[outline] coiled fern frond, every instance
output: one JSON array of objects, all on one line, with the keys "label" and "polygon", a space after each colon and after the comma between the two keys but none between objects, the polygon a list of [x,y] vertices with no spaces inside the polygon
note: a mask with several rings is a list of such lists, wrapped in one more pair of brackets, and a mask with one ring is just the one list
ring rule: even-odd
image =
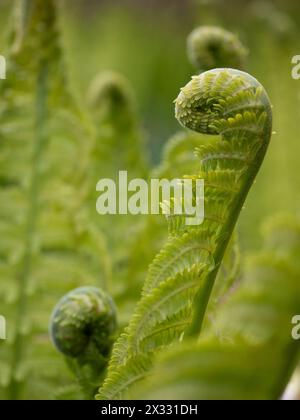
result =
[{"label": "coiled fern frond", "polygon": [[172,342],[181,340],[186,336],[198,336],[201,329],[213,286],[237,220],[248,193],[262,163],[270,140],[272,127],[272,114],[269,99],[262,86],[250,75],[236,70],[226,69],[217,69],[193,77],[192,81],[183,89],[176,101],[176,115],[180,122],[188,128],[203,134],[216,135],[215,139],[199,147],[197,153],[200,166],[199,171],[189,175],[194,179],[205,179],[205,220],[201,226],[189,227],[174,217],[170,218],[172,237],[155,259],[150,268],[142,293],[142,298],[125,333],[116,343],[109,369],[108,376],[97,398],[121,398],[138,381],[145,376],[152,365],[153,353]]},{"label": "coiled fern frond", "polygon": [[114,341],[117,326],[116,311],[113,301],[109,295],[98,288],[92,287],[83,287],[74,290],[65,295],[56,306],[53,312],[50,324],[50,334],[53,342],[58,351],[65,355],[69,365],[77,376],[82,388],[84,394],[91,398],[94,396],[97,386],[106,366],[112,345]]},{"label": "coiled fern frond", "polygon": [[217,68],[224,68],[222,67],[234,68],[242,70],[245,68],[245,60],[247,53],[245,48],[240,41],[237,36],[226,30],[215,26],[202,26],[195,29],[188,38],[187,45],[188,56],[191,62],[198,70],[202,72]]}]

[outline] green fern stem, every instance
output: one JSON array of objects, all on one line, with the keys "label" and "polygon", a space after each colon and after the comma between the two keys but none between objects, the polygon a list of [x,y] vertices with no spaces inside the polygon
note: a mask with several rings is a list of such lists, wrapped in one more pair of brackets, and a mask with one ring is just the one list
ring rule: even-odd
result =
[{"label": "green fern stem", "polygon": [[23,335],[20,328],[27,310],[27,295],[26,290],[31,270],[33,254],[33,239],[35,236],[36,226],[38,215],[38,200],[40,185],[40,166],[47,138],[44,131],[44,126],[47,116],[47,76],[48,72],[46,63],[41,63],[40,71],[37,80],[36,111],[36,125],[35,130],[36,134],[35,147],[33,154],[33,161],[31,177],[31,183],[29,191],[29,198],[30,206],[28,210],[27,221],[27,225],[25,235],[25,253],[19,278],[19,297],[17,303],[17,309],[15,325],[17,326],[15,340],[12,353],[12,364],[10,385],[8,389],[10,399],[18,399],[19,391],[19,382],[16,378],[18,367],[22,358],[23,344]]},{"label": "green fern stem", "polygon": [[153,366],[153,359],[155,352],[175,342],[186,338],[186,335],[196,336],[200,333],[207,307],[216,278],[235,225],[250,188],[262,163],[270,140],[272,127],[272,113],[269,99],[265,91],[256,79],[241,71],[228,69],[215,69],[194,77],[190,83],[183,89],[176,101],[176,117],[186,127],[204,135],[197,148],[197,155],[200,162],[200,171],[188,175],[193,179],[205,179],[205,218],[203,224],[198,226],[185,226],[185,216],[169,216],[170,239],[151,264],[139,303],[128,327],[116,343],[108,371],[108,376],[97,398],[112,399],[127,396],[141,377],[146,377]]},{"label": "green fern stem", "polygon": [[[36,77],[35,122],[35,143],[32,158],[32,166],[28,196],[29,205],[28,209],[26,226],[24,234],[24,238],[25,252],[19,273],[19,287],[18,298],[16,304],[16,312],[15,323],[16,329],[12,351],[10,382],[8,388],[8,398],[16,401],[19,397],[21,389],[21,385],[18,379],[18,370],[21,362],[24,349],[24,344],[22,326],[27,310],[27,287],[30,276],[32,265],[34,242],[38,213],[38,199],[41,179],[40,172],[40,167],[47,138],[45,134],[45,123],[47,119],[47,102],[48,90],[47,86],[48,72],[47,60],[41,60],[39,66]],[[28,16],[33,4],[32,0],[19,0],[16,4],[16,10],[18,14],[17,25],[15,29],[15,43],[12,49],[12,54],[18,54],[26,32],[26,26],[28,22]]]},{"label": "green fern stem", "polygon": [[[200,333],[209,300],[217,274],[241,210],[266,154],[272,131],[272,114],[270,102],[266,93],[258,81],[248,74],[237,70],[227,69],[216,69],[195,77],[181,92],[176,101],[176,117],[184,126],[202,134],[220,135],[224,151],[220,150],[215,154],[211,151],[205,159],[210,160],[217,160],[218,169],[225,169],[222,160],[230,162],[227,168],[237,173],[240,181],[238,193],[234,195],[225,223],[219,227],[218,232],[219,239],[213,256],[215,266],[204,280],[195,298],[194,313],[188,335],[196,336]],[[199,155],[202,160],[202,174],[206,179],[212,169],[210,165],[203,167],[204,158],[199,151]]]}]

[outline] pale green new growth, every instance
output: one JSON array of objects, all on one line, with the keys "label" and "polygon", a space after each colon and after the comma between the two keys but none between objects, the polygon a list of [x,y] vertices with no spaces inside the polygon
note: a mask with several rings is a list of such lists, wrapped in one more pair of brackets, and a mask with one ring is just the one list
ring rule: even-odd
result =
[{"label": "pale green new growth", "polygon": [[23,398],[51,398],[53,390],[70,383],[69,374],[62,360],[51,345],[48,335],[49,316],[54,305],[66,292],[76,287],[101,282],[105,277],[102,261],[105,256],[101,234],[86,217],[87,209],[82,200],[89,192],[85,180],[91,144],[89,133],[83,117],[74,102],[66,83],[61,50],[59,45],[54,0],[17,0],[18,20],[11,37],[13,42],[8,60],[9,71],[1,86],[0,148],[0,260],[0,287],[1,309],[6,315],[9,326],[7,342],[0,344],[0,398],[18,399]]},{"label": "pale green new growth", "polygon": [[182,124],[203,134],[213,134],[218,136],[197,147],[199,170],[188,176],[205,180],[205,221],[200,227],[187,227],[179,220],[171,218],[171,238],[151,265],[143,290],[142,298],[125,333],[116,343],[109,369],[108,376],[97,398],[121,398],[128,395],[137,381],[148,375],[148,370],[152,366],[153,354],[173,342],[184,339],[188,335],[197,337],[201,329],[212,289],[235,225],[249,190],[255,178],[263,160],[271,137],[272,117],[270,102],[262,86],[250,75],[236,70],[226,69],[216,69],[196,77],[183,89],[176,101],[176,116]]},{"label": "pale green new growth", "polygon": [[268,225],[264,251],[251,258],[247,265],[244,277],[240,285],[220,308],[214,323],[213,333],[209,333],[198,342],[193,341],[178,345],[166,352],[162,352],[155,364],[155,374],[141,388],[136,398],[153,399],[277,399],[281,397],[299,358],[300,342],[293,339],[291,334],[292,326],[291,320],[300,307],[300,286],[299,282],[300,270],[299,260],[300,254],[300,226],[298,221],[290,217],[280,217],[272,220]]},{"label": "pale green new growth", "polygon": [[187,45],[188,56],[192,64],[201,72],[222,67],[234,68],[243,70],[245,66],[245,59],[247,54],[246,50],[239,40],[237,36],[228,31],[218,27],[212,26],[204,26],[195,29],[188,38]]},{"label": "pale green new growth", "polygon": [[51,317],[50,328],[50,333],[52,341],[59,352],[66,356],[68,365],[74,372],[82,388],[82,392],[88,398],[93,398],[97,388],[97,384],[104,372],[115,336],[117,328],[116,309],[113,301],[109,295],[98,288],[92,287],[80,287],[66,294],[56,306]]}]

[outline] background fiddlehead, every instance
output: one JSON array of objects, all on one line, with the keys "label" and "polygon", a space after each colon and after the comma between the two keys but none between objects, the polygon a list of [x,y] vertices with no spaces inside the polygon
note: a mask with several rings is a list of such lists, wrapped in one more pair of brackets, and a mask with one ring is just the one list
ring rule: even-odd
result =
[{"label": "background fiddlehead", "polygon": [[245,66],[245,61],[247,53],[246,50],[240,41],[237,36],[226,30],[215,26],[204,26],[195,29],[188,38],[187,45],[188,56],[191,62],[198,70],[202,72],[217,68],[225,67],[243,70]]},{"label": "background fiddlehead", "polygon": [[[139,178],[148,178],[148,165],[143,132],[139,123],[137,113],[137,108],[133,91],[125,77],[115,72],[105,72],[97,75],[90,85],[87,100],[95,126],[94,140],[89,167],[89,184],[92,188],[90,198],[90,216],[105,235],[107,244],[112,261],[112,276],[116,281],[110,283],[110,292],[113,292],[120,312],[124,304],[124,313],[128,311],[127,307],[135,299],[135,295],[130,293],[134,290],[139,290],[141,286],[130,273],[136,268],[130,256],[130,249],[138,231],[144,223],[145,217],[135,218],[130,215],[109,215],[101,216],[96,212],[95,205],[99,194],[96,190],[96,186],[99,180],[105,178],[113,179],[118,184],[118,171],[127,171],[128,179]],[[123,246],[123,240],[127,243],[127,247]]]},{"label": "background fiddlehead", "polygon": [[129,388],[126,384],[133,384],[142,378],[151,365],[153,351],[183,337],[184,332],[195,337],[199,334],[215,279],[238,217],[248,193],[264,158],[271,137],[272,117],[270,102],[262,86],[250,75],[236,70],[226,69],[216,69],[194,77],[190,83],[183,89],[176,102],[176,115],[180,122],[189,128],[204,134],[217,135],[215,141],[199,147],[197,152],[200,165],[198,173],[189,175],[205,180],[205,220],[201,226],[189,228],[180,223],[172,223],[172,237],[156,258],[151,266],[143,289],[142,298],[125,333],[118,341],[115,347],[107,379],[99,393],[101,398],[119,398]]},{"label": "background fiddlehead", "polygon": [[72,291],[63,297],[54,309],[50,325],[50,332],[53,343],[59,352],[66,356],[68,363],[76,375],[82,387],[83,392],[91,399],[94,395],[108,360],[111,348],[114,341],[117,327],[116,309],[110,296],[100,289],[93,287],[82,287]]}]

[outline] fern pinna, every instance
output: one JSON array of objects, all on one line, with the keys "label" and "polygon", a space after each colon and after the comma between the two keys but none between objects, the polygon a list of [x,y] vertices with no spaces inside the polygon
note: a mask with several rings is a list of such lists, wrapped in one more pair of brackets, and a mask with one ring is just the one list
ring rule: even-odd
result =
[{"label": "fern pinna", "polygon": [[16,4],[17,25],[12,32],[10,53],[8,59],[7,79],[1,83],[0,138],[0,237],[0,283],[1,311],[6,315],[8,326],[8,340],[0,345],[0,397],[13,399],[26,398],[50,398],[56,389],[71,382],[69,373],[61,359],[51,345],[48,335],[49,316],[55,303],[69,290],[79,286],[101,284],[105,278],[100,257],[105,253],[101,237],[87,220],[84,198],[89,193],[86,181],[86,173],[91,144],[88,125],[75,104],[67,86],[58,38],[54,0],[18,0]]},{"label": "fern pinna", "polygon": [[170,240],[155,259],[150,268],[142,293],[142,298],[128,327],[125,332],[116,343],[108,372],[108,376],[97,398],[118,399],[127,394],[137,382],[146,376],[151,368],[154,352],[172,342],[199,335],[215,280],[238,217],[248,193],[262,163],[270,141],[272,129],[272,114],[270,102],[265,91],[258,81],[248,74],[237,70],[227,69],[215,69],[194,77],[181,92],[176,101],[176,117],[185,127],[206,135],[215,135],[214,139],[199,147],[196,151],[199,163],[199,171],[189,176],[205,180],[205,219],[203,225],[196,227],[186,227],[176,216],[169,219],[171,236]]},{"label": "fern pinna", "polygon": [[299,282],[300,270],[299,260],[300,252],[300,229],[299,220],[286,215],[273,217],[267,224],[264,230],[265,243],[263,251],[252,256],[248,260],[243,278],[238,287],[232,291],[220,307],[212,329],[208,330],[198,342],[194,340],[175,345],[172,349],[162,352],[155,362],[155,371],[151,378],[141,386],[137,397],[148,399],[164,398],[177,399],[263,399],[272,400],[281,398],[299,359],[300,349],[300,341],[293,339],[291,332],[293,315],[299,312],[300,304],[300,286]]}]

